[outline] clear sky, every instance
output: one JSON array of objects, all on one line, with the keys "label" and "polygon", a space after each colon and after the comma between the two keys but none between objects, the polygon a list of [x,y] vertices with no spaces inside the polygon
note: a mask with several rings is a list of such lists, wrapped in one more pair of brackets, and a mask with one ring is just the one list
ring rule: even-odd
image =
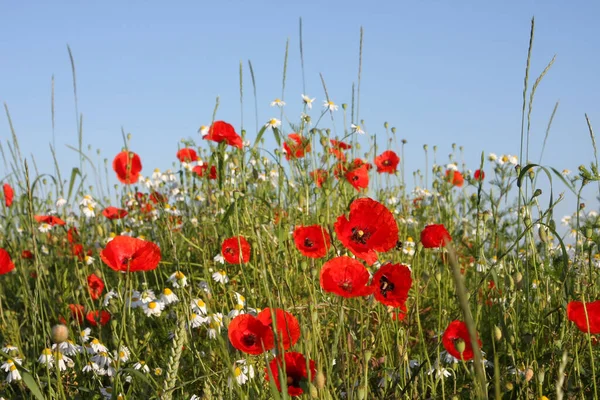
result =
[{"label": "clear sky", "polygon": [[[575,171],[581,162],[589,163],[593,157],[584,112],[600,132],[600,78],[598,73],[600,42],[599,3],[592,1],[311,1],[172,1],[72,1],[0,2],[0,100],[8,104],[23,154],[33,154],[41,170],[52,166],[48,145],[52,140],[50,101],[51,76],[55,75],[56,149],[63,168],[77,165],[77,155],[65,145],[78,146],[71,72],[66,44],[70,44],[76,61],[79,107],[84,119],[84,143],[111,160],[122,146],[121,127],[133,134],[132,149],[142,156],[145,175],[155,168],[170,168],[180,139],[191,137],[199,141],[198,126],[210,123],[216,96],[221,96],[218,117],[240,127],[239,62],[243,61],[245,88],[244,122],[251,140],[255,134],[254,106],[247,63],[251,59],[256,75],[260,124],[280,113],[268,104],[280,95],[285,44],[289,38],[290,48],[285,99],[288,116],[298,116],[302,109],[298,19],[302,16],[307,93],[321,105],[324,95],[318,73],[323,73],[331,99],[339,104],[351,102],[351,86],[357,77],[360,26],[364,27],[363,75],[360,112],[368,133],[383,133],[384,120],[397,127],[399,138],[407,139],[407,171],[424,167],[422,144],[438,145],[442,161],[451,150],[451,142],[464,146],[467,165],[476,170],[480,151],[519,154],[523,81],[531,17],[536,16],[536,27],[530,85],[555,53],[557,60],[537,91],[533,112],[530,158],[537,162],[548,120],[556,101],[561,100],[544,157],[544,163]],[[0,138],[4,145],[10,133],[5,115],[1,115]],[[341,111],[335,126],[342,127]]]}]

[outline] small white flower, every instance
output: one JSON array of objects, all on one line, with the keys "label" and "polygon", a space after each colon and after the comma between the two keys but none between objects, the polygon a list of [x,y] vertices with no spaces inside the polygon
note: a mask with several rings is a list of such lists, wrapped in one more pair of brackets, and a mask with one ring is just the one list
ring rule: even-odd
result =
[{"label": "small white flower", "polygon": [[83,352],[83,347],[75,344],[70,340],[67,340],[67,341],[52,345],[52,350],[55,351],[57,350],[64,354],[68,356],[73,356],[75,355]]},{"label": "small white flower", "polygon": [[130,356],[130,351],[127,347],[122,345],[118,354],[118,357],[121,362],[126,362],[129,360]]},{"label": "small white flower", "polygon": [[209,134],[209,131],[210,127],[204,125],[200,127],[199,131],[203,138]]},{"label": "small white flower", "polygon": [[164,288],[160,298],[161,302],[162,302],[166,305],[172,304],[178,302],[179,300],[178,296],[170,289],[168,288]]},{"label": "small white flower", "polygon": [[312,103],[314,102],[315,98],[312,98],[312,99],[308,96],[304,94],[300,95],[302,96],[303,103],[307,106],[308,109],[311,109],[312,107]]},{"label": "small white flower", "polygon": [[338,107],[334,102],[330,100],[331,101],[324,100],[323,105],[325,109],[331,111],[331,112],[336,111],[339,109],[339,105]]},{"label": "small white flower", "polygon": [[91,328],[86,328],[80,332],[80,339],[82,343],[85,343],[89,341],[90,339]]},{"label": "small white flower", "polygon": [[[237,360],[234,365],[233,376],[239,386],[244,385],[249,379],[253,379],[255,375],[254,373],[254,369],[252,365],[247,365],[245,360]],[[232,380],[230,377],[227,384],[231,387]]]},{"label": "small white flower", "polygon": [[73,367],[74,363],[73,363],[72,359],[64,355],[60,352],[55,352],[55,360],[56,364],[60,371],[65,371],[68,367],[66,366]]},{"label": "small white flower", "polygon": [[229,279],[226,272],[227,271],[221,270],[218,271],[212,274],[212,277],[215,282],[225,284],[229,282]]},{"label": "small white flower", "polygon": [[88,362],[82,369],[83,372],[86,373],[92,372],[97,373],[99,369],[99,366],[93,362]]},{"label": "small white flower", "polygon": [[271,107],[272,107],[276,106],[281,107],[285,106],[286,103],[282,100],[278,98],[277,98],[272,102],[270,103]]},{"label": "small white flower", "polygon": [[66,205],[67,201],[63,198],[59,198],[56,202],[55,204],[56,208],[60,208]]},{"label": "small white flower", "polygon": [[488,160],[492,162],[495,162],[498,158],[498,156],[494,153],[490,153],[488,157]]},{"label": "small white flower", "polygon": [[10,344],[5,344],[2,348],[2,350],[4,353],[8,353],[12,351],[17,351],[18,349],[17,347]]},{"label": "small white flower", "polygon": [[209,318],[205,316],[196,313],[192,313],[190,316],[190,326],[193,328],[197,328],[203,325],[204,324],[209,322]]},{"label": "small white flower", "polygon": [[90,345],[94,352],[98,353],[99,352],[106,352],[109,350],[97,339],[93,339],[90,343]]},{"label": "small white flower", "polygon": [[176,271],[175,273],[171,274],[171,275],[168,279],[175,288],[184,287],[188,286],[186,276],[180,271]]},{"label": "small white flower", "polygon": [[160,316],[161,313],[165,306],[161,301],[151,301],[149,302],[144,304],[142,308],[146,316]]},{"label": "small white flower", "polygon": [[38,228],[39,231],[43,233],[45,233],[49,232],[52,228],[52,227],[50,224],[46,223],[41,223]]},{"label": "small white flower", "polygon": [[361,134],[366,134],[360,125],[351,124],[351,126],[353,133],[357,133],[363,135]]},{"label": "small white flower", "polygon": [[206,315],[207,313],[206,303],[201,299],[197,298],[192,300],[191,305],[192,311],[199,314]]},{"label": "small white flower", "polygon": [[225,260],[221,253],[219,253],[212,259],[216,262],[220,262],[218,263],[224,264],[225,262]]},{"label": "small white flower", "polygon": [[38,362],[44,365],[49,368],[52,368],[54,362],[54,358],[52,354],[52,350],[49,348],[45,348],[42,352],[42,353],[38,359]]},{"label": "small white flower", "polygon": [[281,121],[275,118],[271,118],[265,125],[265,127],[270,128],[277,128],[281,125]]},{"label": "small white flower", "polygon": [[117,297],[117,293],[113,290],[111,290],[104,295],[103,302],[103,306],[106,307],[109,305],[111,299]]},{"label": "small white flower", "polygon": [[133,368],[137,370],[141,370],[142,372],[149,373],[150,371],[149,367],[146,365],[145,361],[141,360],[134,364]]}]

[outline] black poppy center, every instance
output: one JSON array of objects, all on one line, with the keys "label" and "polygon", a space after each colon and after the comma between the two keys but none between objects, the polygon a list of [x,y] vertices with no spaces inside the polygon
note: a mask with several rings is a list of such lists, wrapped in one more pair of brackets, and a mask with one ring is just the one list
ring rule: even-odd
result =
[{"label": "black poppy center", "polygon": [[314,245],[313,241],[309,240],[311,239],[307,237],[304,240],[304,246],[309,247],[307,248],[312,248]]},{"label": "black poppy center", "polygon": [[359,228],[353,226],[352,231],[351,240],[357,243],[361,244],[366,245],[367,241],[371,235],[370,231],[363,230]]},{"label": "black poppy center", "polygon": [[257,337],[256,335],[252,333],[247,333],[249,334],[245,334],[242,338],[242,343],[246,346],[251,347],[249,346],[254,346],[257,342]]},{"label": "black poppy center", "polygon": [[388,166],[392,163],[388,160],[384,160],[382,164],[385,166]]},{"label": "black poppy center", "polygon": [[341,289],[347,292],[352,292],[353,286],[351,281],[347,280],[343,282],[342,282],[338,285]]},{"label": "black poppy center", "polygon": [[291,373],[290,375],[288,372],[287,379],[287,385],[288,387],[292,386],[293,387],[300,388],[300,383],[303,377],[298,374]]},{"label": "black poppy center", "polygon": [[395,286],[386,276],[382,276],[380,279],[380,293],[384,296],[382,297],[387,298],[387,296],[388,292],[392,292],[394,290]]},{"label": "black poppy center", "polygon": [[225,253],[226,253],[230,255],[235,255],[235,254],[234,250],[230,247],[229,247],[225,249]]}]

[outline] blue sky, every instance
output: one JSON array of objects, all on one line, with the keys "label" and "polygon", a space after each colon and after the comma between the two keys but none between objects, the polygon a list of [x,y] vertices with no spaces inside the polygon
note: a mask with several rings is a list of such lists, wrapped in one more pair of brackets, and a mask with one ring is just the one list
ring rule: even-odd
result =
[{"label": "blue sky", "polygon": [[[600,47],[599,4],[591,1],[403,1],[375,2],[353,1],[304,2],[237,1],[189,2],[123,1],[84,2],[59,0],[51,2],[0,2],[0,100],[8,104],[23,154],[33,154],[41,171],[52,167],[48,145],[52,140],[50,105],[50,76],[55,75],[56,145],[61,165],[66,169],[77,164],[77,155],[65,145],[78,145],[70,64],[66,47],[69,43],[76,59],[79,108],[84,117],[84,143],[111,160],[122,146],[121,127],[133,134],[132,149],[141,155],[146,175],[156,167],[167,169],[173,162],[180,138],[198,138],[197,127],[210,123],[216,96],[220,96],[219,118],[240,126],[238,63],[243,62],[245,86],[245,126],[253,139],[255,122],[247,60],[251,60],[256,74],[260,124],[280,113],[268,104],[280,95],[285,44],[289,37],[290,49],[285,99],[288,116],[300,114],[302,86],[298,39],[298,18],[303,17],[306,91],[321,104],[324,97],[318,73],[323,73],[331,99],[337,103],[351,102],[351,85],[357,79],[359,28],[364,27],[363,79],[361,90],[361,116],[369,133],[383,133],[384,120],[398,128],[398,137],[408,140],[406,162],[408,172],[424,167],[422,144],[438,145],[440,162],[446,159],[453,143],[464,146],[467,165],[475,170],[481,151],[519,154],[523,77],[532,15],[536,18],[531,84],[555,53],[558,59],[537,91],[533,112],[530,158],[537,162],[548,119],[557,100],[561,100],[544,157],[545,164],[573,170],[593,158],[584,113],[600,128],[598,60]],[[0,139],[4,145],[10,133],[5,115],[0,116]],[[342,127],[341,112],[335,125]]]}]

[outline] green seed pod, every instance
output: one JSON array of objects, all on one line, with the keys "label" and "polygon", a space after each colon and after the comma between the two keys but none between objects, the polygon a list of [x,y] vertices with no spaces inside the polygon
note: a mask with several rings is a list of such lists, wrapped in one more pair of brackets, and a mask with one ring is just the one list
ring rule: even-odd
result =
[{"label": "green seed pod", "polygon": [[462,354],[465,350],[466,348],[466,344],[464,340],[460,339],[455,342],[455,347],[458,352]]},{"label": "green seed pod", "polygon": [[384,128],[387,129],[388,129],[389,125],[387,121],[385,122],[384,123]]},{"label": "green seed pod", "polygon": [[502,338],[502,333],[501,329],[497,326],[495,326],[494,329],[494,340],[495,338],[496,342],[500,342],[500,341]]},{"label": "green seed pod", "polygon": [[346,111],[348,106],[347,103],[342,103],[341,106],[344,111]]}]

